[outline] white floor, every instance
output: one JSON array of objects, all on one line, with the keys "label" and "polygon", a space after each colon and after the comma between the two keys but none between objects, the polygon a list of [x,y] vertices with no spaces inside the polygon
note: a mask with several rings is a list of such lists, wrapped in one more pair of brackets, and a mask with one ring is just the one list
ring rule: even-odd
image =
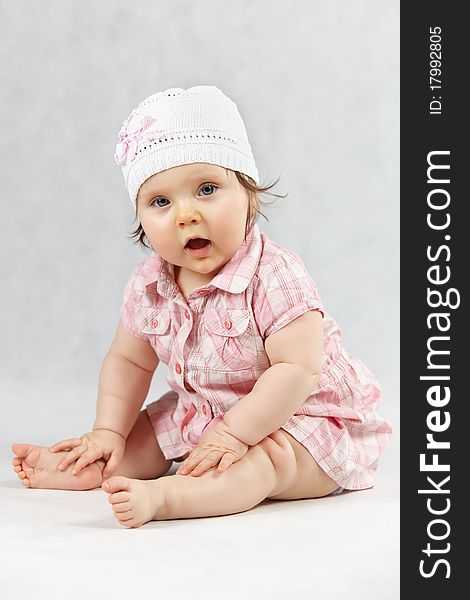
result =
[{"label": "white floor", "polygon": [[[399,599],[399,511],[398,440],[394,440],[384,454],[374,489],[314,500],[282,501],[267,501],[244,513],[219,517],[151,522],[138,529],[123,528],[115,519],[107,501],[107,494],[100,490],[82,492],[28,489],[23,487],[10,467],[12,455],[8,446],[0,447],[0,480],[1,494],[0,517],[0,595],[3,600],[99,598],[128,599],[135,593],[154,598],[247,600],[266,599],[365,600],[369,599],[394,600]],[[170,475],[177,468],[174,462]]]}]

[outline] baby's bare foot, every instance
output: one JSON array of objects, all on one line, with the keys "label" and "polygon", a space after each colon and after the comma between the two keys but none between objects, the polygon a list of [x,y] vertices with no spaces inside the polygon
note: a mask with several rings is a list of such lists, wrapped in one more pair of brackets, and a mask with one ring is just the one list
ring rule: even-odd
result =
[{"label": "baby's bare foot", "polygon": [[13,468],[25,487],[51,489],[74,490],[88,490],[100,487],[102,480],[102,473],[105,463],[103,459],[84,467],[77,475],[71,474],[75,463],[70,464],[67,469],[62,471],[57,469],[60,462],[69,453],[65,451],[50,452],[48,448],[27,444],[12,444],[12,452],[17,455],[12,460]]},{"label": "baby's bare foot", "polygon": [[121,525],[132,528],[138,527],[152,520],[163,519],[167,518],[165,504],[166,498],[164,480],[168,478],[163,478],[156,480],[143,480],[133,479],[122,476],[113,476],[102,483],[102,489],[109,494],[108,500],[116,517]]}]

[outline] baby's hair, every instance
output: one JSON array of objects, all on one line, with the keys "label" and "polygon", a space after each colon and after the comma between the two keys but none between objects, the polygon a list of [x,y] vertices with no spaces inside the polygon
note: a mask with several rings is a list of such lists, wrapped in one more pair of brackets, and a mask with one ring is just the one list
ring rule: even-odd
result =
[{"label": "baby's hair", "polygon": [[[265,186],[258,186],[253,179],[246,175],[237,171],[233,171],[242,187],[248,192],[249,203],[245,229],[245,242],[246,236],[258,220],[260,214],[269,222],[269,219],[260,211],[260,205],[266,207],[270,205],[270,202],[265,202],[259,198],[258,194],[265,194],[279,198],[285,198],[288,194],[282,195],[276,194],[269,191],[279,182],[280,176],[272,183]],[[127,239],[137,238],[133,244],[140,243],[142,249],[145,250],[145,248],[152,250],[144,231],[140,222],[138,226]],[[138,196],[136,202],[134,223],[138,217]],[[230,169],[224,169],[228,172]]]}]

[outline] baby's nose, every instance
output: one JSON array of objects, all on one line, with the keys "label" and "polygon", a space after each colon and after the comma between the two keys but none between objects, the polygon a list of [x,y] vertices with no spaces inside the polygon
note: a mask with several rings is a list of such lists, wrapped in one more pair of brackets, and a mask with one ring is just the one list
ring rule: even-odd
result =
[{"label": "baby's nose", "polygon": [[201,218],[200,215],[195,208],[188,208],[184,210],[180,210],[178,216],[178,220],[179,224],[183,224],[196,223],[200,222]]}]

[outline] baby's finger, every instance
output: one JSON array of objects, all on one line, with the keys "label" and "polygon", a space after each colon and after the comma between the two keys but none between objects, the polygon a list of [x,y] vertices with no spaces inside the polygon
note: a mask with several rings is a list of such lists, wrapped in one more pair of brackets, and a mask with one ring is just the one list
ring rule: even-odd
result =
[{"label": "baby's finger", "polygon": [[71,438],[73,439],[64,440],[52,445],[49,449],[49,451],[53,452],[61,450],[68,450],[73,448],[81,444],[81,439],[79,438]]},{"label": "baby's finger", "polygon": [[104,480],[112,476],[119,465],[122,459],[122,454],[115,451],[111,455],[107,462],[102,474]]},{"label": "baby's finger", "polygon": [[236,457],[232,454],[226,454],[228,453],[224,454],[217,468],[218,471],[221,472],[225,470],[231,466],[236,460]]},{"label": "baby's finger", "polygon": [[86,450],[86,445],[82,445],[74,449],[69,452],[62,460],[57,467],[59,470],[63,470],[67,468],[69,464],[76,461]]},{"label": "baby's finger", "polygon": [[71,473],[75,475],[79,473],[81,469],[94,462],[99,457],[93,457],[89,455],[85,454],[83,454],[76,462]]},{"label": "baby's finger", "polygon": [[177,473],[182,474],[188,474],[199,462],[199,454],[192,453],[181,465],[177,471]]},{"label": "baby's finger", "polygon": [[215,452],[213,451],[199,462],[199,463],[194,469],[191,473],[191,475],[196,477],[202,475],[202,474],[218,464],[220,460],[220,452]]}]

